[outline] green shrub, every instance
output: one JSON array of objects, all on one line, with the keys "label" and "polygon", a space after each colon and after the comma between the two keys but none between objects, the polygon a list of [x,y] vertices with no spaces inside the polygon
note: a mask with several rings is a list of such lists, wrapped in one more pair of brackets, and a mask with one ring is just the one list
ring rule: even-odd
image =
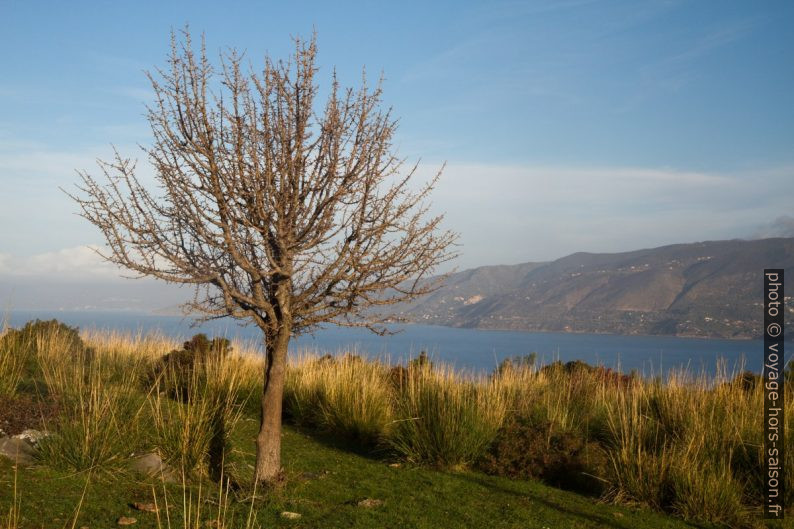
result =
[{"label": "green shrub", "polygon": [[35,377],[38,372],[38,365],[37,358],[40,353],[54,346],[58,348],[59,354],[87,361],[93,354],[93,350],[85,344],[79,334],[78,328],[69,326],[54,319],[46,321],[38,320],[27,322],[21,329],[8,329],[0,338],[0,394],[9,397],[14,395],[21,379],[25,377]]},{"label": "green shrub", "polygon": [[21,329],[9,329],[0,339],[0,347],[9,349],[19,352],[35,353],[44,346],[43,342],[54,337],[58,338],[60,346],[64,348],[63,353],[68,354],[80,354],[91,350],[83,341],[79,334],[79,328],[71,327],[55,319],[46,321],[37,319],[26,323]]},{"label": "green shrub", "polygon": [[608,470],[608,460],[603,449],[596,443],[590,442],[576,432],[556,430],[551,422],[545,421],[536,417],[514,416],[508,418],[498,432],[486,455],[481,459],[478,465],[486,473],[517,478],[529,478],[540,479],[553,486],[599,496],[603,492],[605,480]]},{"label": "green shrub", "polygon": [[727,385],[736,387],[744,391],[750,392],[754,391],[756,387],[762,384],[761,376],[749,371],[743,371],[735,376],[730,382],[726,383]]},{"label": "green shrub", "polygon": [[173,398],[186,401],[191,391],[190,384],[202,381],[203,373],[203,368],[208,362],[221,360],[227,357],[232,349],[229,339],[215,337],[210,340],[204,333],[194,335],[189,341],[185,341],[182,348],[173,350],[165,355],[153,366],[147,381],[149,385],[160,383],[160,389],[165,391]]},{"label": "green shrub", "polygon": [[522,355],[505,358],[496,369],[495,375],[505,375],[509,372],[514,371],[528,370],[531,371],[535,369],[537,358],[537,352],[533,352],[526,355],[520,356]]},{"label": "green shrub", "polygon": [[433,370],[433,364],[430,360],[426,352],[427,351],[422,350],[417,358],[411,359],[408,363],[408,369],[426,369]]}]

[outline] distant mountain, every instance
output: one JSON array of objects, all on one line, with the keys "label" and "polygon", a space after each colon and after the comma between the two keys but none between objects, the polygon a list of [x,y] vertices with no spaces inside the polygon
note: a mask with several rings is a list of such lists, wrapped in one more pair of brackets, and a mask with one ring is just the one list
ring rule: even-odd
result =
[{"label": "distant mountain", "polygon": [[[410,321],[459,327],[540,331],[610,333],[736,338],[760,337],[763,317],[762,290],[764,268],[785,268],[789,278],[794,277],[794,238],[773,238],[752,241],[736,240],[682,244],[615,254],[578,253],[547,263],[530,263],[508,266],[487,266],[464,271],[450,275],[441,289],[414,304],[399,306],[399,312]],[[794,313],[793,286],[787,297],[788,314]]]}]

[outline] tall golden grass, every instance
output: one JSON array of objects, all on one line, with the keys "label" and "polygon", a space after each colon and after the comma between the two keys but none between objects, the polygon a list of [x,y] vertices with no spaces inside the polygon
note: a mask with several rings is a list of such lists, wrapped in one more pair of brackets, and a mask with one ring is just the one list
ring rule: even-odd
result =
[{"label": "tall golden grass", "polygon": [[494,438],[505,417],[508,406],[508,396],[499,381],[480,376],[463,376],[447,366],[441,366],[436,368],[422,367],[409,368],[398,387],[395,402],[395,423],[386,441],[400,454],[410,461],[449,468],[460,468],[477,460]]},{"label": "tall golden grass", "polygon": [[393,418],[392,395],[388,383],[386,366],[375,362],[367,362],[356,356],[346,355],[336,359],[303,354],[292,362],[288,369],[285,393],[285,406],[295,422],[314,427],[365,443],[377,443],[386,435]]},{"label": "tall golden grass", "polygon": [[[15,396],[21,379],[27,358],[27,353],[28,347],[14,347],[6,346],[0,348],[0,399],[9,399]],[[0,325],[0,340],[5,336],[9,329],[5,318]]]},{"label": "tall golden grass", "polygon": [[[209,461],[216,463],[216,467],[206,469],[220,474],[222,458],[231,432],[242,415],[243,403],[240,395],[242,366],[237,365],[232,358],[214,358],[188,373],[189,381],[177,380],[177,372],[165,371],[160,379],[156,380],[148,398],[154,429],[152,441],[166,461],[188,475]],[[181,402],[168,398],[167,388],[186,383]]]},{"label": "tall golden grass", "polygon": [[40,390],[46,392],[46,398],[57,403],[60,412],[53,423],[45,425],[55,434],[44,439],[39,446],[39,457],[54,466],[80,471],[97,469],[108,470],[120,468],[129,456],[132,441],[140,438],[140,418],[144,401],[137,383],[144,366],[143,359],[115,349],[105,349],[68,351],[68,337],[56,329],[46,335],[37,337],[36,353],[40,373],[44,383]]}]

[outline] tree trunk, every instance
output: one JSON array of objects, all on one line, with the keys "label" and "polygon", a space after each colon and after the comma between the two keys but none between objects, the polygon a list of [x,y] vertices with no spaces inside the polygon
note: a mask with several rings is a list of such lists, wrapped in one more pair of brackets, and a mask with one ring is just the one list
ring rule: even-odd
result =
[{"label": "tree trunk", "polygon": [[291,330],[288,325],[283,324],[275,336],[266,343],[266,357],[267,362],[264,375],[264,388],[261,400],[261,412],[260,429],[256,442],[257,450],[254,480],[261,483],[274,484],[279,480],[281,471],[281,445],[282,405],[286,366],[287,352]]}]

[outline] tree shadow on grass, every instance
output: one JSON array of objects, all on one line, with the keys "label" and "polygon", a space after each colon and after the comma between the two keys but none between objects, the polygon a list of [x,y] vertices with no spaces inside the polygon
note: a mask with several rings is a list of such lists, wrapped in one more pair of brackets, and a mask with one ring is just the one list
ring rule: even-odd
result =
[{"label": "tree shadow on grass", "polygon": [[[623,521],[603,515],[585,512],[564,504],[564,500],[554,501],[541,495],[534,491],[518,491],[497,483],[485,476],[467,472],[463,473],[450,474],[458,479],[499,493],[505,494],[539,503],[566,515],[576,518],[616,529],[632,529],[636,526],[630,521]],[[708,529],[713,526],[699,524],[679,519],[679,522],[693,528],[702,529]],[[588,501],[583,495],[582,500]]]},{"label": "tree shadow on grass", "polygon": [[355,455],[376,462],[383,462],[387,461],[391,453],[387,447],[370,446],[356,439],[306,426],[297,425],[290,422],[286,422],[294,432],[308,437],[322,445],[328,448]]}]

